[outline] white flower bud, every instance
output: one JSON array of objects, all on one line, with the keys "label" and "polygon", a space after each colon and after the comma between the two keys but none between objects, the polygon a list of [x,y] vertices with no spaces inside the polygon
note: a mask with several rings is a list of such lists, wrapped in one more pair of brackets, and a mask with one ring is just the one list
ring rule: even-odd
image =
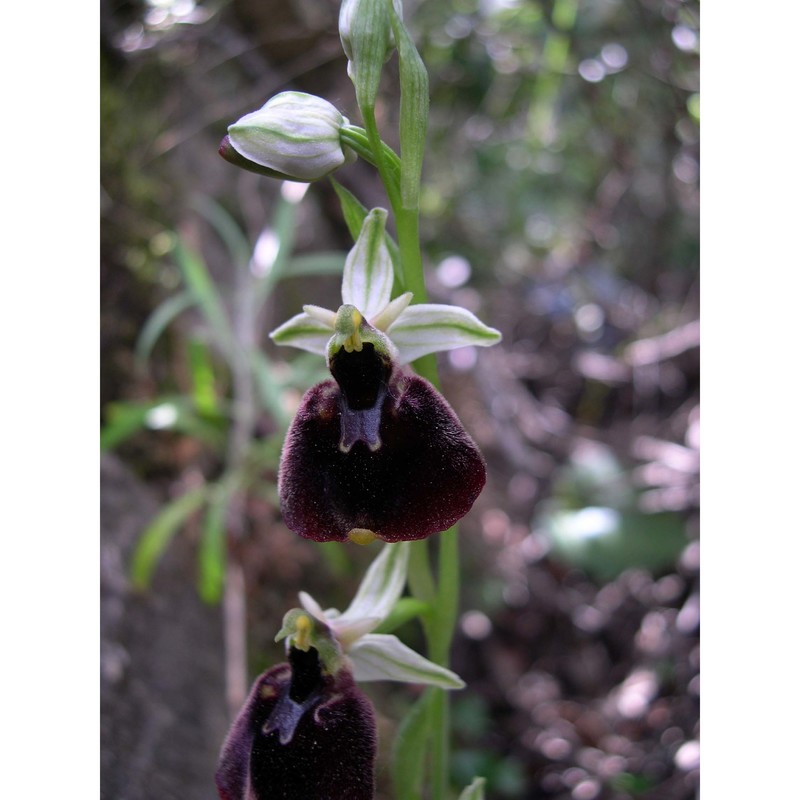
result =
[{"label": "white flower bud", "polygon": [[[381,0],[343,0],[340,8],[339,25],[340,37],[343,49],[349,61],[354,61],[354,56],[352,40],[356,18],[361,17],[371,12],[364,3],[381,3]],[[366,26],[366,30],[360,30],[359,34],[363,36],[368,32],[375,36],[374,24],[378,24],[383,27],[386,42],[382,60],[388,59],[395,46],[394,38],[386,17],[378,13]],[[402,19],[403,9],[401,0],[393,0],[393,5],[396,13]]]},{"label": "white flower bud", "polygon": [[[339,23],[339,32],[343,49],[348,59],[347,73],[355,85],[359,105],[373,106],[377,94],[382,65],[391,55],[396,46],[392,32],[389,9],[385,0],[343,0],[340,10]],[[402,0],[392,0],[395,12],[402,19]]]},{"label": "white flower bud", "polygon": [[239,154],[250,161],[278,172],[293,180],[310,181],[320,179],[355,158],[354,153],[340,144],[340,129],[350,122],[331,104],[321,98],[301,92],[283,92],[273,97],[259,110],[246,115],[228,128],[230,144]]}]

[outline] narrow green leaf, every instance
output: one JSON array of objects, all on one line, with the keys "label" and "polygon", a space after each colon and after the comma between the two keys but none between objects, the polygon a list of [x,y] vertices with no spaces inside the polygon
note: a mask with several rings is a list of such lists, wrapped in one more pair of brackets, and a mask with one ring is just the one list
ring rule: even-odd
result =
[{"label": "narrow green leaf", "polygon": [[391,764],[391,776],[396,800],[419,800],[423,795],[423,787],[425,783],[425,765],[431,733],[429,712],[434,690],[428,689],[415,703],[400,725],[393,744]]},{"label": "narrow green leaf", "polygon": [[294,257],[290,260],[282,277],[286,278],[293,277],[321,275],[337,275],[343,272],[346,254],[341,252],[323,252]]},{"label": "narrow green leaf", "polygon": [[275,421],[283,428],[287,427],[290,420],[290,415],[283,402],[280,383],[274,377],[272,364],[261,350],[254,349],[251,353],[251,362],[256,384],[256,389],[263,405],[269,412]]},{"label": "narrow green leaf", "polygon": [[293,251],[296,239],[296,229],[297,203],[288,201],[281,193],[278,200],[271,222],[271,229],[277,241],[277,249],[270,270],[257,282],[255,292],[255,301],[256,307],[260,307],[269,295],[277,282],[284,277],[292,277],[287,268]]},{"label": "narrow green leaf", "polygon": [[226,542],[226,519],[230,503],[239,485],[239,478],[229,475],[226,479],[216,485],[213,489],[203,523],[199,554],[199,592],[202,599],[209,604],[215,604],[221,599],[224,586],[227,555]]},{"label": "narrow green leaf", "polygon": [[368,214],[368,210],[352,193],[333,178],[328,177],[339,199],[343,214],[344,219],[354,243],[359,236],[364,220]]},{"label": "narrow green leaf", "polygon": [[391,25],[398,51],[401,94],[400,111],[401,196],[403,207],[409,209],[418,209],[421,176],[428,122],[429,104],[429,87],[427,70],[403,22],[391,3],[387,3]]},{"label": "narrow green leaf", "polygon": [[182,495],[171,502],[162,509],[141,534],[133,555],[131,571],[132,582],[137,589],[144,589],[149,585],[153,572],[169,543],[185,521],[205,503],[208,495],[208,487],[203,485]]},{"label": "narrow green leaf", "polygon": [[221,205],[205,195],[199,195],[192,200],[192,207],[206,219],[216,231],[226,248],[233,263],[238,268],[248,268],[252,249],[249,241],[239,224]]},{"label": "narrow green leaf", "polygon": [[347,556],[347,550],[343,548],[339,542],[325,542],[317,545],[316,550],[320,552],[326,563],[327,568],[335,579],[343,579],[349,576],[351,571],[351,563]]},{"label": "narrow green leaf", "polygon": [[475,777],[469,786],[466,787],[460,795],[458,800],[484,800],[485,796],[485,791],[486,779],[482,777]]},{"label": "narrow green leaf", "polygon": [[196,339],[191,339],[188,344],[189,356],[189,364],[192,381],[192,398],[196,409],[200,415],[207,416],[217,415],[219,412],[213,365],[208,348],[204,343]]},{"label": "narrow green leaf", "polygon": [[120,402],[109,405],[106,410],[107,420],[101,431],[100,440],[100,446],[102,451],[112,450],[128,438],[140,430],[146,427],[146,421],[149,410],[153,407],[152,403],[145,404],[137,403]]},{"label": "narrow green leaf", "polygon": [[215,340],[226,356],[230,359],[234,349],[235,341],[227,314],[217,289],[202,259],[179,240],[175,250],[175,256],[187,285],[210,327]]},{"label": "narrow green leaf", "polygon": [[110,404],[106,411],[108,419],[101,432],[100,443],[102,451],[111,450],[142,429],[178,431],[197,438],[215,448],[221,445],[225,422],[220,411],[200,417],[191,403],[183,396],[164,396],[147,402],[128,401]]},{"label": "narrow green leaf", "polygon": [[136,343],[135,350],[136,361],[140,367],[144,366],[149,358],[155,344],[166,329],[179,315],[195,304],[195,298],[189,291],[185,290],[168,298],[156,307],[146,321],[142,328]]}]

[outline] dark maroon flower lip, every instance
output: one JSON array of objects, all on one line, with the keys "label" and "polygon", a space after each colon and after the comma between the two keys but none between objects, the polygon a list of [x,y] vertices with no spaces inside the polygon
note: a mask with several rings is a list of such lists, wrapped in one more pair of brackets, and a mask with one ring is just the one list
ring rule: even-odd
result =
[{"label": "dark maroon flower lip", "polygon": [[223,746],[216,775],[216,783],[221,800],[335,800],[339,798],[370,800],[374,795],[374,766],[376,750],[376,729],[374,711],[368,699],[357,687],[349,671],[343,667],[334,677],[323,671],[316,648],[310,647],[307,652],[291,646],[288,664],[280,664],[263,673],[254,683],[248,698],[232,726]]},{"label": "dark maroon flower lip", "polygon": [[480,452],[446,401],[427,381],[374,354],[360,355],[358,361],[342,351],[331,359],[331,371],[335,378],[318,384],[307,392],[286,437],[279,473],[280,506],[287,526],[300,535],[318,541],[368,540],[371,534],[388,542],[421,539],[452,526],[469,511],[486,482],[485,464]]}]

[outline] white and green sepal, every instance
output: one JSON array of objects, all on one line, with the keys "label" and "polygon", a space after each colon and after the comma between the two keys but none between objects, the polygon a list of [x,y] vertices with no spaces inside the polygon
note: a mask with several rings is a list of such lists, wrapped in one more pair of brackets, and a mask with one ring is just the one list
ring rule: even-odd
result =
[{"label": "white and green sepal", "polygon": [[462,689],[465,683],[453,672],[428,660],[404,644],[395,635],[373,633],[394,608],[403,591],[406,581],[410,545],[407,541],[396,544],[386,545],[367,571],[350,606],[342,614],[334,609],[324,610],[311,596],[304,592],[299,595],[304,610],[328,629],[344,655],[348,658],[356,681],[389,680],[435,686],[446,689]]}]

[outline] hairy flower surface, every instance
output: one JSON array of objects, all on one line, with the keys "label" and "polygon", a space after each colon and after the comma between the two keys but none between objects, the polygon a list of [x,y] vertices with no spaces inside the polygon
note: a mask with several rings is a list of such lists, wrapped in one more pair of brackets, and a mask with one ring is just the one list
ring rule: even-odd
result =
[{"label": "hairy flower surface", "polygon": [[410,305],[411,292],[392,299],[393,270],[385,239],[386,211],[376,208],[367,215],[357,242],[346,259],[342,288],[343,305],[336,312],[311,305],[270,334],[276,343],[295,346],[325,356],[333,378],[314,386],[305,395],[288,432],[281,459],[278,482],[282,513],[288,527],[302,536],[319,541],[353,541],[365,543],[377,537],[389,542],[420,539],[448,528],[468,512],[486,482],[483,457],[448,404],[428,381],[414,374],[405,364],[429,353],[469,345],[487,346],[500,340],[499,332],[484,325],[467,309],[437,304]]},{"label": "hairy flower surface", "polygon": [[349,670],[343,666],[335,675],[327,674],[321,664],[318,651],[312,646],[305,650],[292,646],[289,650],[289,662],[268,669],[255,682],[223,745],[216,776],[216,783],[221,800],[369,800],[374,797],[374,766],[376,750],[376,726],[372,704],[357,687]]}]

